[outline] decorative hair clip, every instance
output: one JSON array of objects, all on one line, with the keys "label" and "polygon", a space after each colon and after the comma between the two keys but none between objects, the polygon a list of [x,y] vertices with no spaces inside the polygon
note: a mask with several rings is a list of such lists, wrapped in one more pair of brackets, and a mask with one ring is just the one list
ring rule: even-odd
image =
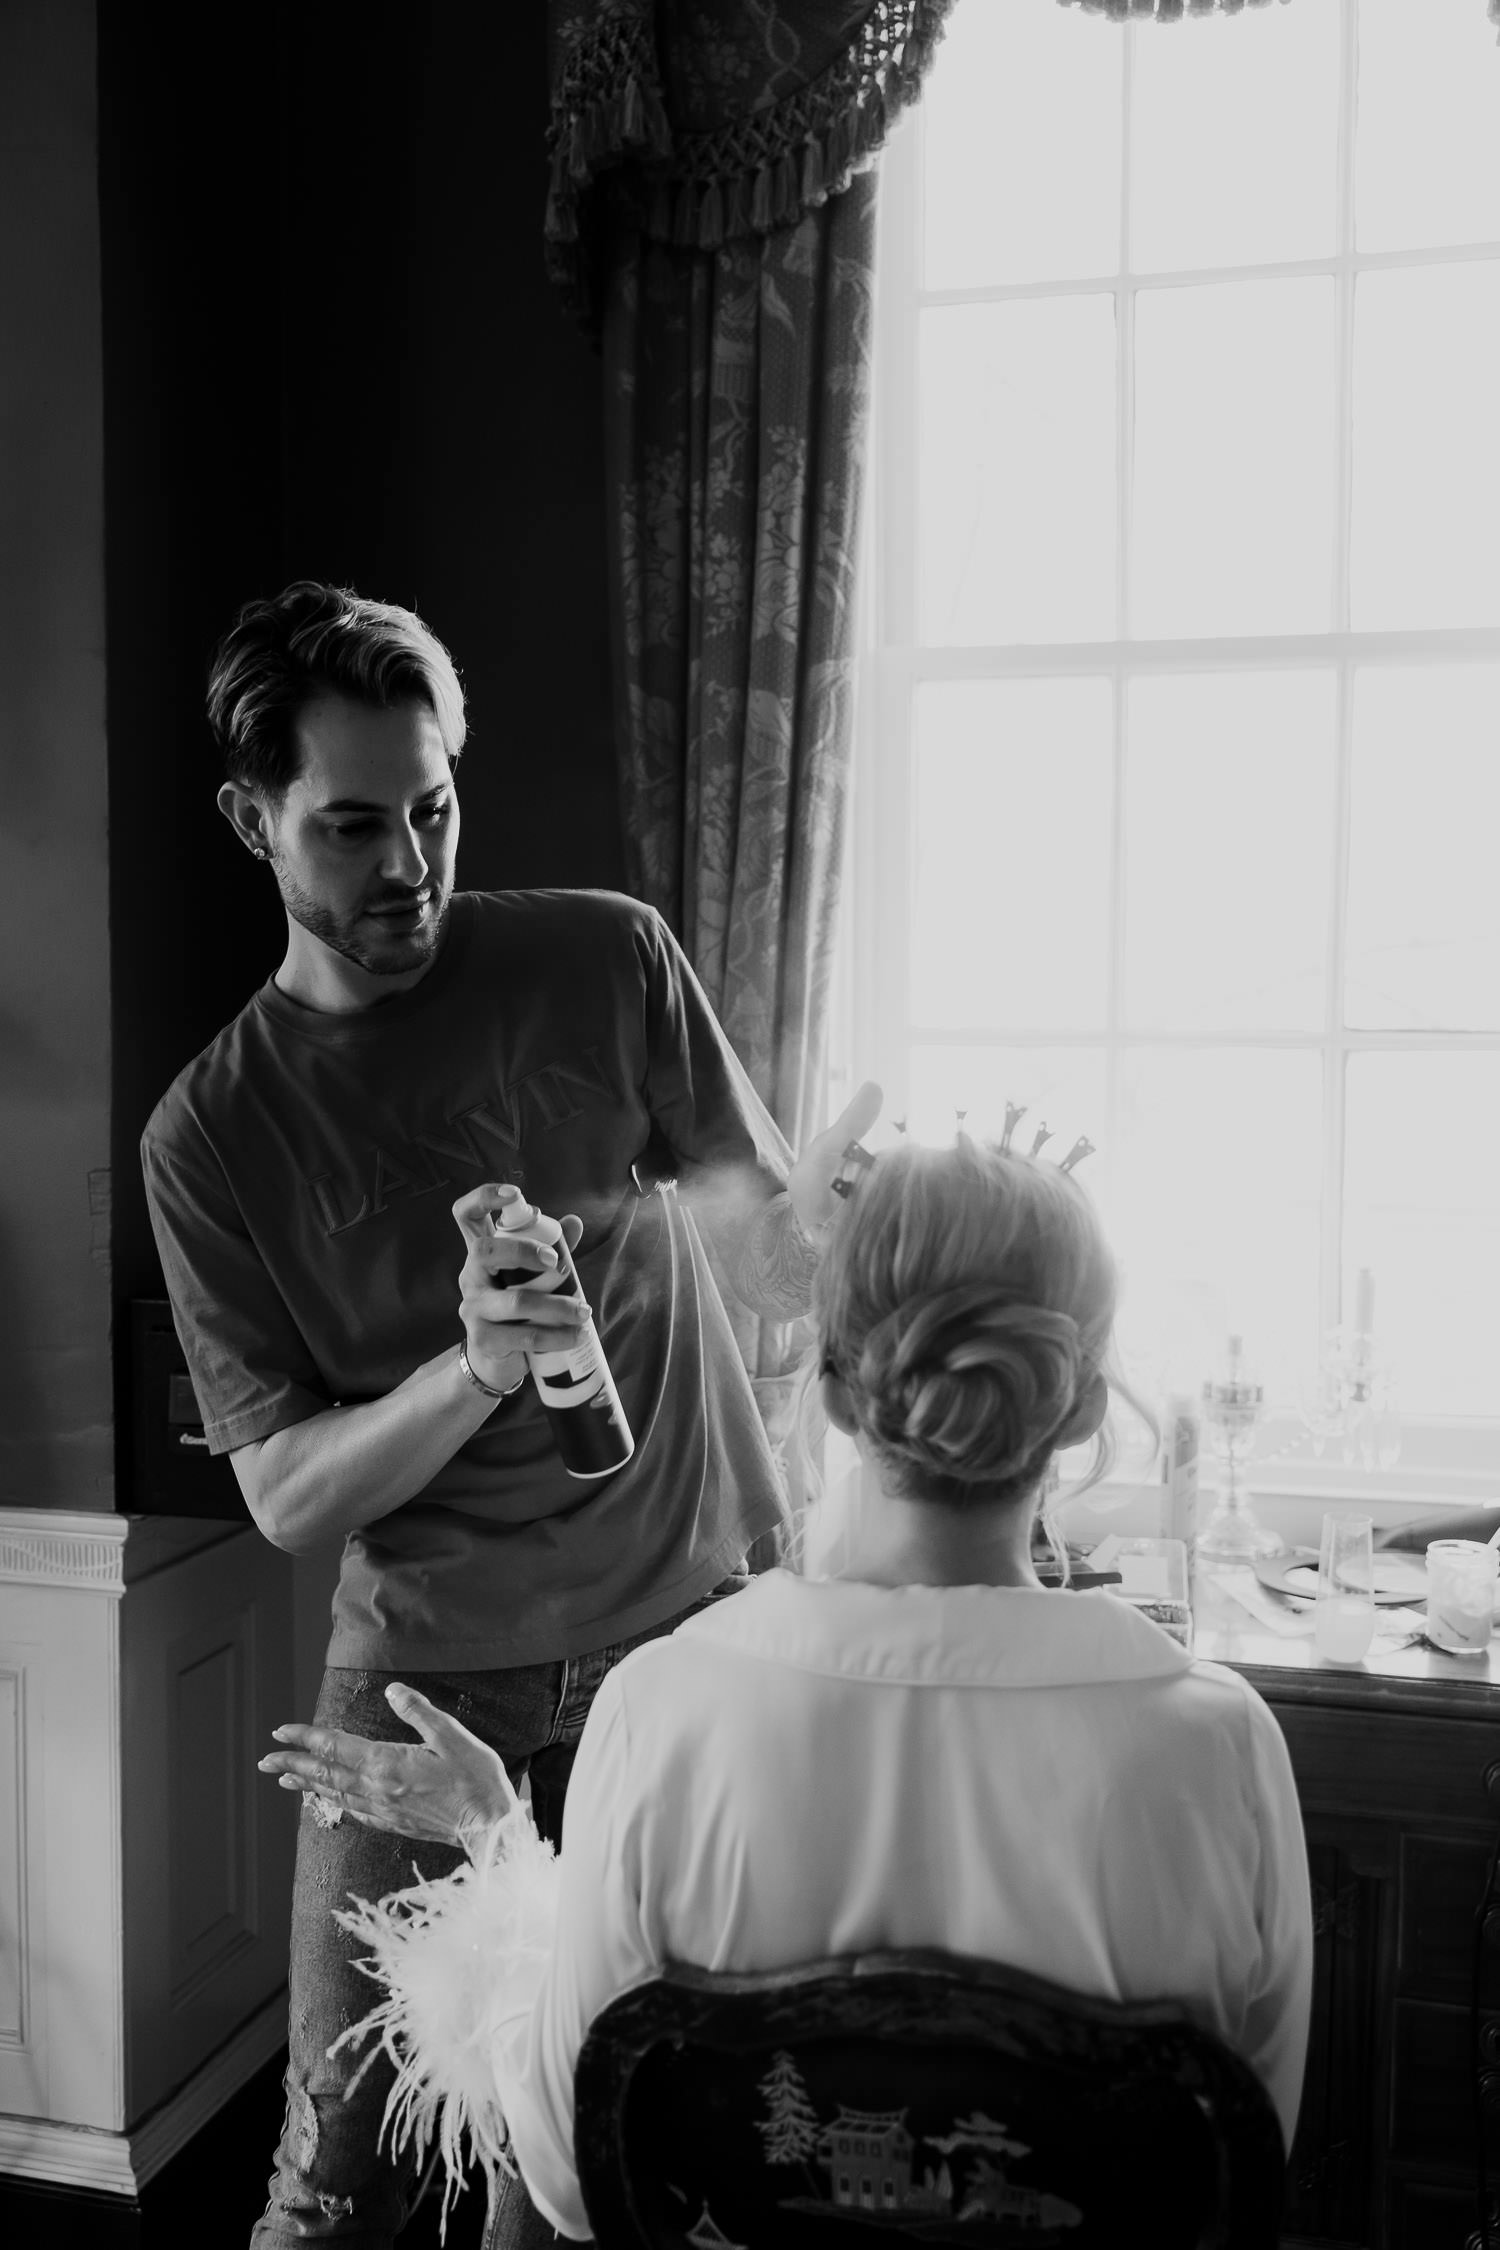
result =
[{"label": "decorative hair clip", "polygon": [[854,1175],[850,1176],[841,1171],[831,1184],[834,1193],[845,1199],[853,1193],[859,1174],[874,1165],[875,1157],[857,1141],[851,1141],[841,1153],[840,1163],[845,1166],[852,1165],[856,1167]]},{"label": "decorative hair clip", "polygon": [[[857,1141],[851,1141],[841,1153],[840,1167],[853,1167],[852,1172],[842,1169],[831,1184],[834,1194],[847,1199],[854,1191],[860,1175],[875,1163],[875,1157]],[[1077,1165],[1095,1152],[1095,1144],[1082,1135],[1057,1166],[1061,1172],[1070,1174]],[[1004,1126],[999,1145],[1002,1152],[1009,1152],[1015,1129],[1026,1112],[1026,1107],[1007,1101]],[[1032,1138],[1029,1154],[1035,1158],[1055,1135],[1043,1120]],[[958,1129],[962,1129],[968,1111],[959,1108],[955,1112]],[[896,1129],[904,1135],[907,1128],[906,1119],[896,1121]]]}]

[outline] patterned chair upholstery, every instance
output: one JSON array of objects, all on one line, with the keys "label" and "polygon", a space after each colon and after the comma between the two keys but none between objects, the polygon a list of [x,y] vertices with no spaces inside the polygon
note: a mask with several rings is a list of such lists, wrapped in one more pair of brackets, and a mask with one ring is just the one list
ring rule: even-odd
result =
[{"label": "patterned chair upholstery", "polygon": [[612,2003],[593,2024],[578,2063],[575,2145],[585,2202],[600,2250],[874,2250],[880,2240],[1034,2250],[1275,2250],[1285,2164],[1279,2124],[1267,2095],[1249,2068],[1173,2003],[1106,2004],[994,1964],[928,1950],[848,1957],[758,1976],[718,1976],[681,1966]]}]

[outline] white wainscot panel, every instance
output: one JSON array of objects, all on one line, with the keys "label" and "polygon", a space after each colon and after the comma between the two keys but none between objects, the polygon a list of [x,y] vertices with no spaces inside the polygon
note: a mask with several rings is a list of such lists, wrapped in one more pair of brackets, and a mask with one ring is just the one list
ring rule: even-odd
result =
[{"label": "white wainscot panel", "polygon": [[246,1531],[128,1588],[125,1604],[124,1796],[129,2116],[133,2123],[166,2097],[285,1982],[297,1805],[255,1769],[275,1723],[292,1715],[292,1581],[290,1563],[254,1533]]}]

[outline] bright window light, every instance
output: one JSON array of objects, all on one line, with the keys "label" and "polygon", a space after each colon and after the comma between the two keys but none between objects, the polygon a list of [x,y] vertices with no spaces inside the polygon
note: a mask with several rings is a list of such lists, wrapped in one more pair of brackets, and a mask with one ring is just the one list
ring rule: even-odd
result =
[{"label": "bright window light", "polygon": [[1330,0],[1125,26],[1045,0],[956,9],[927,91],[884,157],[869,621],[841,1067],[884,1079],[891,1116],[925,1139],[999,1128],[1009,1099],[1061,1149],[1083,1132],[1099,1146],[1086,1171],[1126,1271],[1121,1339],[1132,1373],[1156,1392],[1210,1372],[1232,1327],[1264,1373],[1289,1451],[1324,1333],[1350,1314],[1358,1270],[1375,1271],[1380,1346],[1397,1363],[1410,1489],[1500,1491],[1500,894],[1500,393],[1500,54],[1477,0]]}]

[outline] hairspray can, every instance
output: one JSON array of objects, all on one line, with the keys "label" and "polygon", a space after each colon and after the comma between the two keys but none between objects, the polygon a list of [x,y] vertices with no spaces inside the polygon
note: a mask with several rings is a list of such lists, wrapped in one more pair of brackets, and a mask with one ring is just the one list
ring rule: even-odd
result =
[{"label": "hairspray can", "polygon": [[[588,1321],[573,1344],[556,1350],[526,1352],[528,1364],[567,1474],[580,1480],[597,1481],[616,1473],[634,1454],[634,1441],[593,1320]],[[495,1237],[549,1245],[557,1252],[557,1268],[539,1272],[530,1268],[497,1268],[492,1275],[498,1287],[527,1287],[542,1293],[564,1288],[576,1297],[582,1294],[568,1244],[558,1221],[539,1211],[526,1226],[512,1229],[501,1226],[495,1213],[489,1216]]]},{"label": "hairspray can", "polygon": [[1162,1449],[1162,1538],[1183,1540],[1191,1568],[1197,1531],[1200,1416],[1198,1402],[1191,1394],[1177,1393],[1167,1398]]}]

